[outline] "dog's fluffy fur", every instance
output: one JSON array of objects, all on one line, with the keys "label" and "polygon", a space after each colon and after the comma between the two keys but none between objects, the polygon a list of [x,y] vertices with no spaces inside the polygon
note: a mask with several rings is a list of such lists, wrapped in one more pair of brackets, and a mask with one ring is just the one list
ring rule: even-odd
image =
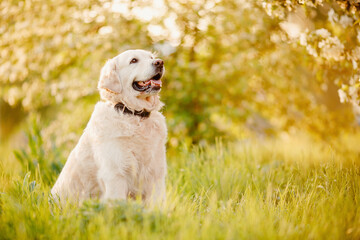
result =
[{"label": "dog's fluffy fur", "polygon": [[[165,146],[167,135],[167,130],[164,117],[159,111],[163,105],[156,92],[139,92],[132,87],[133,81],[144,81],[154,76],[154,56],[149,52],[141,50],[128,50],[112,59],[108,60],[101,72],[98,87],[102,101],[98,102],[84,132],[76,146],[70,154],[64,167],[51,192],[54,197],[62,199],[75,199],[81,201],[90,197],[98,197],[103,200],[114,199],[124,199],[139,196],[146,202],[158,202],[165,199],[165,177],[167,169],[166,161]],[[150,117],[146,118],[114,110],[114,105],[120,102],[133,111],[151,111]],[[137,62],[133,64],[129,63],[136,57]]]}]

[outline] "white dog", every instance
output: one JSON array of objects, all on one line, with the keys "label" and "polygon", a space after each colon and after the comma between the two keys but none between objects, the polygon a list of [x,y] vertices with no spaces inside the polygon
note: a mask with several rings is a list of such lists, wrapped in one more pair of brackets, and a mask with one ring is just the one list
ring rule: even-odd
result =
[{"label": "white dog", "polygon": [[51,192],[53,196],[61,200],[67,198],[81,200],[91,197],[99,197],[103,200],[114,199],[124,199],[139,196],[147,203],[158,202],[165,199],[165,176],[167,171],[165,146],[167,135],[167,130],[164,116],[159,111],[164,104],[160,102],[158,94],[161,88],[161,79],[164,73],[163,61],[154,57],[151,53],[143,50],[128,50],[107,61],[101,72],[98,87],[102,101],[98,102],[84,132],[76,146],[70,154],[64,167]]}]

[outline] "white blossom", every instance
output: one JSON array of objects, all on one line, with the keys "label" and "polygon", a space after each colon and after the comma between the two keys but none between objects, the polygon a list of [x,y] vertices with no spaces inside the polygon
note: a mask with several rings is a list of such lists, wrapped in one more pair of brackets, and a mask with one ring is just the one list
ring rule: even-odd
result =
[{"label": "white blossom", "polygon": [[335,23],[339,21],[339,17],[338,16],[335,12],[334,9],[331,8],[328,13],[328,19],[331,23]]},{"label": "white blossom", "polygon": [[99,33],[100,35],[104,35],[109,34],[113,32],[113,28],[110,26],[104,26],[99,29]]},{"label": "white blossom", "polygon": [[312,45],[307,45],[306,48],[309,54],[315,57],[319,57],[318,56],[316,49],[311,46]]},{"label": "white blossom", "polygon": [[302,46],[306,46],[307,44],[307,34],[305,33],[301,33],[299,37],[300,43]]},{"label": "white blossom", "polygon": [[353,19],[347,16],[348,15],[344,15],[342,16],[341,17],[339,23],[345,28],[352,25],[353,23]]},{"label": "white blossom", "polygon": [[350,79],[349,83],[352,85],[355,85],[357,82],[360,83],[360,75],[356,74]]},{"label": "white blossom", "polygon": [[21,90],[17,87],[14,87],[10,88],[7,95],[7,99],[6,99],[8,103],[12,106],[16,104],[23,94],[22,94]]},{"label": "white blossom", "polygon": [[358,46],[354,48],[351,53],[352,57],[356,60],[360,60],[360,47]]},{"label": "white blossom", "polygon": [[355,95],[356,97],[357,93],[358,89],[354,86],[350,86],[349,89],[349,95],[354,97]]},{"label": "white blossom", "polygon": [[315,34],[321,37],[326,38],[330,37],[331,35],[329,31],[327,29],[321,28],[322,29],[318,29],[314,31]]},{"label": "white blossom", "polygon": [[344,50],[344,46],[337,37],[327,37],[319,42],[318,45],[319,49],[321,49],[321,56],[328,60],[332,59],[336,61],[339,61],[344,59],[344,54],[343,56]]},{"label": "white blossom", "polygon": [[340,97],[340,102],[343,103],[348,101],[348,97],[345,91],[341,89],[339,89],[338,91],[339,99]]},{"label": "white blossom", "polygon": [[285,21],[280,23],[280,27],[287,33],[290,38],[294,39],[299,37],[301,33],[301,26],[298,24],[293,22]]},{"label": "white blossom", "polygon": [[353,68],[355,71],[358,67],[357,61],[353,59],[351,60],[352,62]]},{"label": "white blossom", "polygon": [[262,2],[262,6],[266,12],[269,16],[272,16],[272,4],[266,2]]}]

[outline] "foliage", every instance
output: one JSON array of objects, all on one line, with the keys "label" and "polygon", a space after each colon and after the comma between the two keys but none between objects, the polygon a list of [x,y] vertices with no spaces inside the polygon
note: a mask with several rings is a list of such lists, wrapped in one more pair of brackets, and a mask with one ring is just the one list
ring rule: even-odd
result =
[{"label": "foliage", "polygon": [[[308,56],[305,49],[299,48],[296,41],[290,41],[277,18],[270,17],[259,2],[202,0],[198,1],[166,1],[162,2],[144,1],[32,1],[2,1],[0,19],[6,26],[1,28],[0,41],[1,54],[0,63],[1,105],[9,105],[13,111],[7,112],[15,118],[19,111],[27,114],[31,112],[42,116],[42,123],[49,126],[43,129],[45,140],[55,133],[57,145],[66,144],[73,145],[87,122],[94,104],[98,99],[96,84],[101,67],[107,59],[128,48],[141,48],[158,51],[160,57],[164,58],[167,68],[162,98],[166,105],[164,112],[168,120],[170,146],[177,147],[181,142],[196,143],[213,142],[216,137],[233,140],[253,135],[264,136],[275,135],[287,132],[305,131],[325,138],[353,128],[354,116],[351,108],[339,104],[335,82],[344,89],[354,92],[347,81],[353,73],[344,52],[337,58],[327,62],[327,55],[319,50],[317,59]],[[344,49],[350,49],[351,44],[342,44],[345,39],[354,39],[356,28],[348,25],[346,29],[338,29],[339,23],[334,23],[330,32],[335,32],[340,36],[332,36],[324,41],[324,48],[335,44],[344,45]],[[313,8],[317,15],[310,19],[320,29],[330,22],[321,13],[322,9]],[[318,36],[316,31],[306,35],[306,46],[319,45],[324,39],[311,40]],[[353,77],[355,86],[358,78]]]},{"label": "foliage", "polygon": [[[356,1],[311,1],[307,0],[303,1],[270,1],[265,0],[262,4],[269,15],[281,19],[284,27],[287,31],[292,41],[297,40],[303,46],[305,46],[308,53],[314,57],[319,68],[323,68],[324,65],[328,65],[327,70],[322,73],[324,78],[328,78],[336,82],[339,88],[338,92],[341,102],[349,102],[353,104],[356,112],[360,115],[360,74],[359,70],[360,56],[360,4]],[[300,21],[294,22],[295,15],[307,18],[307,25]]]},{"label": "foliage", "polygon": [[22,169],[31,174],[40,178],[44,183],[51,184],[55,181],[61,170],[63,166],[63,159],[61,153],[58,148],[55,147],[54,142],[52,142],[51,150],[47,151],[45,150],[44,145],[43,138],[41,134],[41,130],[36,120],[34,119],[26,134],[28,142],[28,149],[23,149],[14,151],[15,156],[17,160],[21,163]]},{"label": "foliage", "polygon": [[131,239],[356,239],[360,237],[360,174],[359,150],[356,139],[360,136],[349,136],[330,143],[310,142],[302,137],[285,141],[275,141],[260,143],[248,142],[226,145],[219,142],[214,146],[184,148],[175,155],[169,155],[169,173],[167,183],[167,201],[161,209],[145,208],[137,202],[115,202],[110,205],[90,200],[81,205],[69,204],[60,209],[49,201],[48,194],[51,186],[38,177],[27,174],[24,179],[20,178],[15,169],[12,175],[0,175],[0,239],[37,239],[41,238],[62,239],[110,239],[114,238]]},{"label": "foliage", "polygon": [[[105,62],[106,58],[112,57],[114,53],[123,49],[131,42],[134,48],[138,42],[146,48],[148,40],[144,27],[136,19],[128,20],[110,12],[109,5],[107,8],[104,3],[96,1],[72,1],[63,0],[59,1],[2,1],[1,6],[1,21],[7,23],[6,27],[1,28],[2,33],[1,42],[2,55],[0,64],[1,82],[4,88],[2,96],[11,106],[20,102],[25,109],[29,111],[41,108],[68,100],[74,100],[95,92],[96,82],[91,81],[97,79],[90,76],[98,76],[98,68]],[[107,37],[103,37],[105,26],[112,29],[112,34]],[[136,39],[128,39],[136,34]],[[110,28],[117,25],[122,27]],[[122,47],[117,46],[119,41]]]}]

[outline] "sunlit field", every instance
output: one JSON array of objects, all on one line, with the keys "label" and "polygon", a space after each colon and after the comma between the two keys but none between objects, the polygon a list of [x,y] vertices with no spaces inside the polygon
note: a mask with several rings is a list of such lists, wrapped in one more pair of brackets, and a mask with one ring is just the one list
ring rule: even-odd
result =
[{"label": "sunlit field", "polygon": [[[332,1],[318,0],[286,1],[274,0],[144,0],[140,1],[122,0],[0,0],[0,239],[251,239],[360,239],[360,2],[338,0]],[[161,80],[160,100],[165,104],[161,111],[166,120],[168,135],[166,141],[168,172],[166,178],[166,202],[159,205],[145,205],[140,200],[104,201],[94,198],[81,202],[67,202],[60,207],[50,196],[50,192],[70,153],[83,133],[96,104],[99,100],[98,83],[101,69],[108,60],[129,49],[145,49],[164,61],[165,74]]]},{"label": "sunlit field", "polygon": [[17,169],[11,172],[6,169],[7,164],[2,164],[1,186],[0,239],[37,239],[41,238],[62,239],[221,239],[359,239],[360,235],[360,150],[357,143],[359,136],[341,138],[341,141],[328,143],[310,143],[303,138],[293,140],[256,143],[250,141],[224,145],[219,141],[214,146],[186,148],[179,148],[177,153],[168,158],[169,168],[167,180],[167,202],[162,206],[149,209],[138,202],[114,202],[105,205],[96,200],[89,200],[81,205],[69,204],[61,208],[51,202],[49,196],[50,185],[42,179],[40,166],[33,174],[19,175]]}]

